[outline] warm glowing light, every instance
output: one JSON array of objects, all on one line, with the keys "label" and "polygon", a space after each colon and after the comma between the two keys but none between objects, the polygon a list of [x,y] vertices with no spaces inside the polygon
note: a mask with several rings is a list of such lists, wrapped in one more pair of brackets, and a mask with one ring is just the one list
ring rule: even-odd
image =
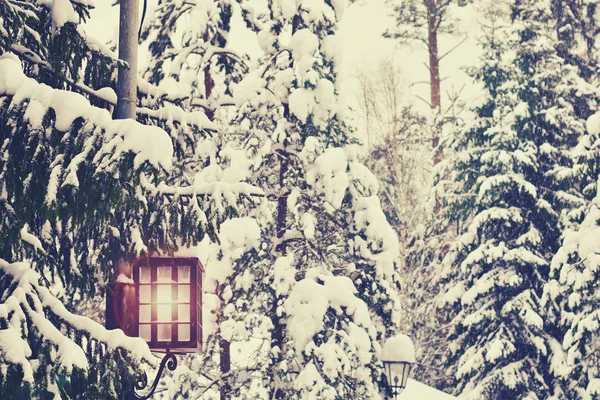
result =
[{"label": "warm glowing light", "polygon": [[151,301],[151,286],[149,285],[140,285],[139,289],[140,297],[140,303],[150,303]]},{"label": "warm glowing light", "polygon": [[178,300],[181,302],[189,302],[190,300],[190,293],[191,295],[190,289],[190,285],[178,285]]},{"label": "warm glowing light", "polygon": [[172,290],[171,285],[158,285],[157,288],[157,302],[160,303],[171,303],[172,301]]},{"label": "warm glowing light", "polygon": [[197,259],[189,258],[170,258],[153,257],[146,259],[139,259],[134,266],[134,279],[138,284],[139,336],[148,342],[151,349],[168,349],[173,348],[196,351],[199,347],[201,342],[201,332],[202,266]]},{"label": "warm glowing light", "polygon": [[172,271],[171,273],[172,268],[170,267],[158,267],[158,282],[171,282],[172,280]]}]

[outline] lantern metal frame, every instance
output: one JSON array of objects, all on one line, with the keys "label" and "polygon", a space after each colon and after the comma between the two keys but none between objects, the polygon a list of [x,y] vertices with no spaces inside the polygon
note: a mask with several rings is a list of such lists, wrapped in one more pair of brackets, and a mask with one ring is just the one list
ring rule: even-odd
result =
[{"label": "lantern metal frame", "polygon": [[[136,285],[136,313],[138,318],[136,322],[137,336],[144,338],[153,352],[182,353],[197,352],[201,351],[202,331],[202,280],[203,266],[197,258],[187,257],[147,257],[136,259],[133,264],[133,279]],[[169,282],[160,282],[158,278],[158,271],[159,267],[169,267],[171,274]],[[158,318],[159,306],[166,306],[171,305],[170,318],[164,321]],[[170,340],[165,340],[159,336],[159,325],[170,325]],[[178,275],[179,267],[190,267],[189,281],[182,282]],[[185,306],[189,305],[189,321],[183,320],[179,321],[179,306]],[[169,288],[165,290],[170,295],[170,300],[161,305],[158,291],[163,288]],[[189,286],[189,298],[183,301],[179,300],[179,287]],[[180,340],[179,326],[189,326],[189,338],[185,340]],[[150,291],[150,301],[141,301],[141,290],[147,286]],[[150,276],[149,281],[141,282],[141,268],[149,268]],[[142,320],[140,310],[141,306],[147,306],[150,311],[149,318]],[[147,329],[146,335],[141,334],[142,325]]]},{"label": "lantern metal frame", "polygon": [[[397,399],[400,394],[405,388],[407,384],[410,371],[412,367],[412,363],[407,361],[399,361],[383,360],[384,367],[387,381],[392,393],[393,399]],[[395,368],[392,368],[397,365],[401,365],[401,372],[399,375],[394,373]]]}]

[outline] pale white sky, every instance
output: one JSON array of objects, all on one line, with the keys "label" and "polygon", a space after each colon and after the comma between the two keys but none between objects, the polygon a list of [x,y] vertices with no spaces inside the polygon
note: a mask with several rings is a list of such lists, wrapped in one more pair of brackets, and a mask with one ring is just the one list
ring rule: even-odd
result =
[{"label": "pale white sky", "polygon": [[[356,105],[355,96],[357,85],[355,77],[359,70],[375,66],[381,59],[393,56],[403,73],[402,80],[406,83],[405,100],[415,104],[421,111],[427,111],[427,106],[416,95],[429,99],[429,87],[425,84],[410,85],[414,82],[428,81],[428,71],[424,65],[427,61],[427,52],[417,45],[400,47],[395,40],[383,38],[382,34],[388,28],[393,26],[393,18],[389,16],[390,11],[383,0],[358,0],[347,7],[340,25],[338,35],[341,39],[342,53],[342,78],[344,83],[341,94],[349,105]],[[471,39],[443,60],[441,65],[442,89],[443,94],[442,106],[447,103],[446,91],[460,88],[466,83],[462,96],[467,101],[478,93],[477,88],[471,84],[460,68],[477,62],[475,39]],[[89,33],[104,41],[112,39],[116,41],[118,34],[118,7],[110,7],[111,1],[98,1],[87,29]],[[229,38],[231,46],[255,55],[259,54],[260,50],[254,35],[243,26],[241,17],[237,16],[232,24],[233,28]],[[468,9],[461,10],[462,25],[472,38],[476,37],[477,22],[475,13]],[[460,40],[460,37],[440,39],[440,54],[444,52]],[[149,13],[153,12],[153,0],[149,0]]]}]

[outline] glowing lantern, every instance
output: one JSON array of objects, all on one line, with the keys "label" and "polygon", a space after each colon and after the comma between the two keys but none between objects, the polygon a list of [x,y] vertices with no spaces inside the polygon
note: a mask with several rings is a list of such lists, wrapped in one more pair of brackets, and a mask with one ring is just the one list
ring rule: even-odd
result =
[{"label": "glowing lantern", "polygon": [[137,335],[145,340],[153,351],[181,352],[193,352],[200,351],[202,339],[202,277],[203,267],[197,258],[182,258],[151,257],[138,259],[133,264],[133,279],[137,288],[136,305],[138,318],[137,329]]}]

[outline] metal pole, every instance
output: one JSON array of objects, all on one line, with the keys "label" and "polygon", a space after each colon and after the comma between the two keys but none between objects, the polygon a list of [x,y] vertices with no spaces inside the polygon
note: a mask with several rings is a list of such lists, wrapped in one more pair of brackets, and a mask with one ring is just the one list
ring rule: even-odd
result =
[{"label": "metal pole", "polygon": [[[137,69],[138,47],[138,0],[120,0],[119,43],[119,59],[126,62],[128,66],[119,65],[118,70],[117,93],[117,103],[113,117],[116,119],[136,119],[137,97]],[[123,385],[119,400],[135,400],[134,384],[125,379],[121,379]],[[117,258],[115,265],[115,270],[120,273],[119,268],[124,264],[122,259]],[[128,312],[123,310],[125,315]]]},{"label": "metal pole", "polygon": [[119,65],[118,75],[117,98],[117,103],[114,114],[114,119],[136,118],[137,94],[137,69],[138,47],[138,27],[139,23],[138,14],[139,5],[138,0],[120,0],[119,46],[119,59],[128,63],[128,67]]}]

